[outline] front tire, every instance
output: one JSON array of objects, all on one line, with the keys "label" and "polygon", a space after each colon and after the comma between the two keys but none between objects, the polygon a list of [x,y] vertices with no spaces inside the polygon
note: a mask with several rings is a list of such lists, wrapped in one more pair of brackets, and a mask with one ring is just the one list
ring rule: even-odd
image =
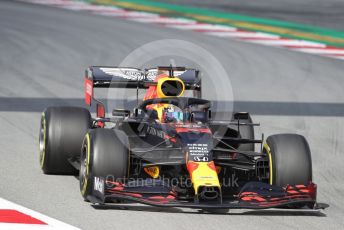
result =
[{"label": "front tire", "polygon": [[264,152],[266,152],[269,158],[270,171],[269,180],[270,184],[280,186],[292,185],[296,185],[300,184],[305,185],[309,184],[312,180],[312,167],[311,154],[309,146],[306,139],[303,136],[295,134],[279,134],[277,135],[273,135],[268,137],[264,146]]},{"label": "front tire", "polygon": [[80,160],[81,165],[79,174],[80,188],[81,193],[85,200],[88,201],[88,196],[92,195],[92,192],[94,184],[94,178],[102,178],[105,180],[108,178],[117,181],[121,179],[125,179],[128,175],[129,151],[129,143],[128,138],[125,133],[119,130],[103,129],[97,129],[91,130],[86,135],[83,142]]}]

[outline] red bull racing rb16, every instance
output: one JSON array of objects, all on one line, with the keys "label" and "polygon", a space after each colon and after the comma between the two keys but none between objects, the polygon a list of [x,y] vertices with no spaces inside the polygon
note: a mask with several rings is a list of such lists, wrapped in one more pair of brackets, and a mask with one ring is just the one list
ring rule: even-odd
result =
[{"label": "red bull racing rb16", "polygon": [[[39,139],[40,151],[40,166],[45,174],[79,174],[81,196],[86,200],[98,204],[127,201],[165,207],[184,207],[202,209],[224,209],[305,208],[317,209],[322,207],[316,201],[317,188],[312,179],[312,165],[310,149],[306,140],[303,136],[295,134],[279,134],[255,140],[254,127],[260,124],[253,123],[249,113],[243,112],[235,113],[226,120],[215,120],[211,112],[211,101],[201,98],[202,85],[198,70],[181,67],[161,67],[143,70],[134,68],[106,67],[95,66],[87,69],[85,76],[85,104],[96,106],[96,117],[92,118],[89,110],[79,107],[49,107],[42,114]],[[120,88],[145,90],[145,97],[140,101],[137,95],[137,105],[133,110],[113,109],[111,116],[107,116],[106,106],[94,98],[94,88]],[[193,97],[184,97],[187,91]]]}]

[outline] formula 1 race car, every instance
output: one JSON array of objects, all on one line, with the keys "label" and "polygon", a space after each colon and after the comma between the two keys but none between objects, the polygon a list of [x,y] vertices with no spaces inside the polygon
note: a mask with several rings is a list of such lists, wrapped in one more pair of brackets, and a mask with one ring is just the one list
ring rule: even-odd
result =
[{"label": "formula 1 race car", "polygon": [[[163,207],[185,207],[201,209],[225,209],[244,208],[251,209],[274,208],[322,208],[316,201],[317,188],[312,179],[312,166],[310,149],[306,140],[303,136],[295,134],[279,134],[270,136],[266,139],[255,139],[254,127],[260,124],[253,123],[249,113],[243,112],[236,113],[226,120],[214,120],[211,111],[211,102],[201,98],[202,85],[198,70],[181,67],[161,67],[143,70],[132,68],[108,67],[91,67],[86,70],[85,81],[85,103],[90,106],[96,102],[96,118],[91,117],[89,110],[77,107],[49,107],[42,114],[39,139],[40,153],[40,166],[45,174],[79,174],[80,190],[84,199],[96,204],[102,204],[110,202],[128,201]],[[107,116],[105,105],[94,98],[94,88],[121,88],[145,90],[145,95],[141,103],[137,95],[138,103],[134,110],[114,109],[111,116]],[[194,97],[182,97],[188,91]]]}]

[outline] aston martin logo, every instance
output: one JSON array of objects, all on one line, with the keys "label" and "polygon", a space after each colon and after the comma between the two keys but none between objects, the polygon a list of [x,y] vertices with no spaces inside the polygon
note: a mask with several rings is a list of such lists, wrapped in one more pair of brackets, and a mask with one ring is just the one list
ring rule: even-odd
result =
[{"label": "aston martin logo", "polygon": [[145,78],[144,74],[142,71],[134,69],[124,68],[101,68],[99,69],[105,73],[105,74],[110,75],[117,78],[122,78],[130,80],[144,80]]}]

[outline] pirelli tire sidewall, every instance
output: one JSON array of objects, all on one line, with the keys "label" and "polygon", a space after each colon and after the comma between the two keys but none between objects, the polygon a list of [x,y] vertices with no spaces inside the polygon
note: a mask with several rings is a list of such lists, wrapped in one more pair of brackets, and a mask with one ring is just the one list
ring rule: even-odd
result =
[{"label": "pirelli tire sidewall", "polygon": [[270,184],[280,186],[303,184],[305,185],[309,184],[312,180],[312,165],[311,152],[307,140],[303,136],[296,134],[276,134],[268,137],[264,146],[264,150],[267,154],[269,159],[270,176],[269,180]]},{"label": "pirelli tire sidewall", "polygon": [[77,170],[68,162],[68,159],[74,157],[79,156],[82,142],[86,132],[91,126],[91,116],[89,111],[85,108],[73,107],[49,107],[42,114],[39,139],[39,147],[40,151],[39,158],[39,162],[42,169],[45,174],[64,174],[73,175],[77,174]]},{"label": "pirelli tire sidewall", "polygon": [[91,149],[93,146],[91,138],[91,134],[93,130],[89,130],[89,132],[85,135],[82,146],[80,158],[79,182],[80,184],[80,191],[85,200],[87,200],[87,196],[91,194],[92,193],[93,183],[92,174],[91,170],[93,165],[93,149]]},{"label": "pirelli tire sidewall", "polygon": [[127,135],[123,131],[110,129],[97,128],[95,129],[89,130],[84,139],[80,160],[81,166],[79,175],[81,196],[82,195],[87,202],[89,200],[87,196],[91,196],[94,188],[94,182],[95,178],[101,178],[110,181],[121,181],[128,177],[129,163],[129,143]]}]

